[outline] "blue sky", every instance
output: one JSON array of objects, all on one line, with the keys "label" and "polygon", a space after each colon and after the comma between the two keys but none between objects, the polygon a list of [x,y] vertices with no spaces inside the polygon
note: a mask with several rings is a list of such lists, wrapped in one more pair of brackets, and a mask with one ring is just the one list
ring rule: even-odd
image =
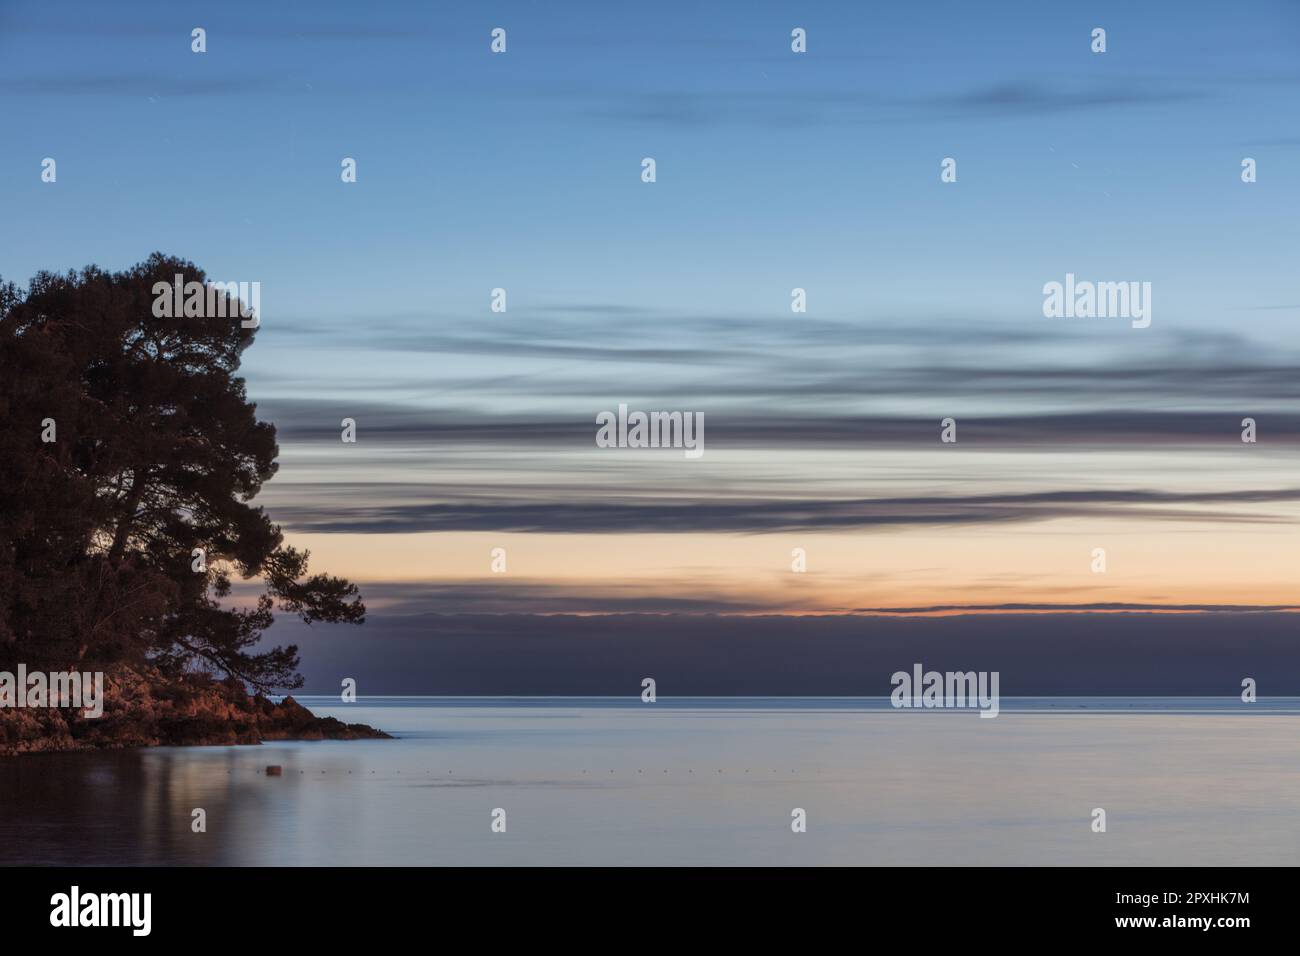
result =
[{"label": "blue sky", "polygon": [[[1231,310],[1300,304],[1291,276],[1300,132],[1277,121],[1295,115],[1300,12],[1294,4],[1160,4],[927,4],[923,16],[908,4],[764,5],[622,4],[100,4],[13,2],[0,15],[0,97],[8,122],[0,162],[0,247],[7,277],[86,263],[123,267],[157,248],[188,256],[215,275],[261,278],[267,318],[362,321],[414,312],[478,317],[491,287],[508,287],[516,309],[609,303],[696,313],[785,314],[791,286],[808,287],[814,315],[864,319],[943,313],[955,318],[1035,316],[1041,283],[1068,270],[1148,278],[1158,284],[1164,321],[1286,329],[1295,316]],[[1244,189],[1237,172],[1242,155],[1259,159],[1261,181]],[[958,159],[959,183],[941,187],[937,163],[946,155]],[[59,159],[57,189],[39,183],[39,160]],[[791,26],[808,28],[810,53],[789,53]],[[487,32],[506,27],[510,52],[492,57]],[[356,187],[338,182],[342,156],[359,160]],[[209,53],[189,52],[191,26],[208,29]],[[639,183],[641,157],[657,158],[659,182]],[[1108,52],[1089,52],[1092,26],[1108,29]]]},{"label": "blue sky", "polygon": [[[280,430],[283,468],[261,500],[332,571],[361,579],[379,616],[483,611],[643,612],[675,608],[783,613],[992,604],[1274,607],[1291,599],[1297,501],[1300,142],[1300,5],[1293,3],[248,3],[9,3],[0,6],[0,276],[22,282],[39,269],[126,268],[156,250],[193,260],[215,280],[262,283],[262,328],[244,360],[250,395]],[[704,412],[711,450],[701,462],[603,454],[593,447],[593,415],[618,405]],[[1153,325],[1044,319],[1041,287],[1070,273],[1085,279],[1153,283]],[[483,578],[486,549],[503,542],[521,557],[511,588]],[[939,417],[963,421],[961,465],[935,451]],[[1101,542],[1119,555],[1109,577],[1090,575],[1086,555]],[[809,545],[818,577],[789,574],[790,546]],[[1244,447],[1237,435],[1243,415],[1260,416],[1261,443]],[[358,446],[337,441],[343,415],[361,423]],[[508,289],[508,314],[488,311],[492,288]],[[488,52],[493,27],[507,29],[508,53]],[[790,313],[793,287],[807,289],[809,313]],[[358,183],[340,182],[341,158],[357,159]],[[792,28],[808,30],[808,53],[790,52]],[[58,183],[39,181],[45,156],[58,159]],[[1240,181],[1242,157],[1258,161],[1258,183]],[[193,27],[207,29],[208,53],[190,52]],[[939,182],[944,157],[957,159],[958,182]],[[658,182],[640,182],[642,157],[656,159]],[[1107,53],[1090,52],[1092,28],[1107,30]]]}]

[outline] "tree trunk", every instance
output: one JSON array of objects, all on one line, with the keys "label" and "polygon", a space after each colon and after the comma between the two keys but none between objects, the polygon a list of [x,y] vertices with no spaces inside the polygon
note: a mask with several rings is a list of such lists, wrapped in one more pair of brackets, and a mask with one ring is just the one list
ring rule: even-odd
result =
[{"label": "tree trunk", "polygon": [[124,502],[124,512],[119,521],[111,548],[108,556],[110,563],[116,563],[122,556],[131,530],[134,523],[135,513],[144,492],[147,478],[138,472],[134,472],[132,478],[132,484]]}]

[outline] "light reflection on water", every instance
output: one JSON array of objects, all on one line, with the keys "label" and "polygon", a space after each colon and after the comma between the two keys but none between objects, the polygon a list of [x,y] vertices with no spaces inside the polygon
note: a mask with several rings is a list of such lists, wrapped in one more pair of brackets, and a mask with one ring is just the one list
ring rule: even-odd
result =
[{"label": "light reflection on water", "polygon": [[[1300,701],[1215,699],[1003,700],[999,719],[981,719],[974,713],[894,711],[876,700],[630,700],[603,699],[372,699],[344,707],[336,698],[301,698],[318,713],[373,724],[400,736],[392,741],[290,742],[251,747],[177,748],[0,759],[0,863],[237,865],[462,864],[1294,864],[1300,861]],[[788,824],[794,806],[808,811],[808,833],[793,835]],[[1099,806],[1107,809],[1109,833],[1092,834],[1090,812]],[[491,811],[507,809],[507,833],[490,832]],[[207,812],[207,833],[191,832],[191,811]],[[283,765],[283,777],[265,776],[267,764]]]}]

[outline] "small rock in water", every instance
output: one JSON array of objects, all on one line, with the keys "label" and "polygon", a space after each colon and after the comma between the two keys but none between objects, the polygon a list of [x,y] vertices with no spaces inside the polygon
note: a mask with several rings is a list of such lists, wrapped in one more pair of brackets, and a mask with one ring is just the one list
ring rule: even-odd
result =
[{"label": "small rock in water", "polygon": [[266,774],[269,776],[282,776],[282,767],[279,765],[268,765],[266,768]]}]

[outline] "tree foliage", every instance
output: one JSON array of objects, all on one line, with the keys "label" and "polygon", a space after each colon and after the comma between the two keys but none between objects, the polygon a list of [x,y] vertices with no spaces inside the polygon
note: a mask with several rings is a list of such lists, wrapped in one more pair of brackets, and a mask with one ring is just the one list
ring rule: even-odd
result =
[{"label": "tree foliage", "polygon": [[[0,660],[65,666],[73,661],[149,662],[173,674],[200,669],[237,677],[258,690],[301,686],[296,646],[259,649],[277,608],[312,621],[361,623],[365,614],[356,586],[340,578],[308,573],[308,555],[285,544],[281,530],[252,500],[277,470],[275,428],[259,420],[236,371],[256,332],[233,317],[160,317],[154,314],[155,284],[207,279],[193,263],[157,254],[128,270],[110,273],[93,266],[66,274],[38,273],[25,290],[0,281]],[[236,580],[256,581],[262,592],[254,599],[233,600]],[[196,551],[205,555],[206,571],[194,571]]]}]

